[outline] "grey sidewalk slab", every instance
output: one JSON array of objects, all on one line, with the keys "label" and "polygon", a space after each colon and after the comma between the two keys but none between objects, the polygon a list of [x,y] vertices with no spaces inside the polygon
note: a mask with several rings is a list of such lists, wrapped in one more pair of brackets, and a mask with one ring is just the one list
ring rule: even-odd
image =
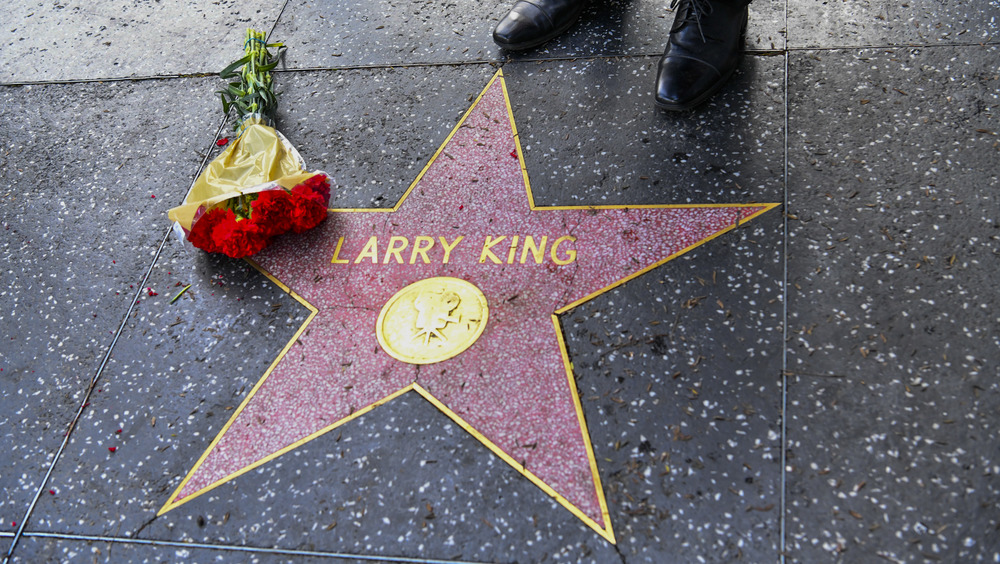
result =
[{"label": "grey sidewalk slab", "polygon": [[5,328],[0,381],[0,449],[10,454],[0,461],[0,478],[5,494],[0,500],[0,530],[14,530],[12,522],[20,521],[123,318],[166,227],[162,220],[169,206],[183,197],[202,158],[199,152],[211,144],[219,117],[213,100],[192,97],[180,111],[152,113],[150,107],[172,108],[192,91],[211,87],[205,78],[152,82],[0,87],[0,128],[4,133],[0,166],[3,284],[0,294],[0,320]]},{"label": "grey sidewalk slab", "polygon": [[71,3],[11,0],[0,5],[0,72],[0,82],[56,81],[219,72],[240,53],[246,27],[255,27],[268,30],[277,18],[281,2],[219,0],[187,0],[180,2],[101,0]]},{"label": "grey sidewalk slab", "polygon": [[995,67],[1000,48],[937,48],[830,52],[794,55],[790,80],[796,87],[791,101],[789,212],[795,215],[790,233],[790,327],[795,338],[791,341],[789,368],[799,373],[849,376],[891,366],[902,367],[914,377],[948,371],[995,373],[1000,344],[997,334],[999,292],[992,280],[1000,244],[1000,205],[998,189],[996,112],[1000,97],[1000,80]]},{"label": "grey sidewalk slab", "polygon": [[886,560],[989,562],[1000,557],[997,475],[1000,440],[995,421],[1000,408],[999,290],[993,280],[1000,248],[996,121],[1000,90],[996,47],[937,47],[920,49],[808,52],[793,55],[790,67],[789,232],[789,400],[789,550],[794,562]]},{"label": "grey sidewalk slab", "polygon": [[774,562],[779,551],[781,472],[781,323],[782,215],[775,209],[737,232],[713,241],[565,314],[563,324],[578,376],[581,396],[619,541],[618,548],[625,562]]},{"label": "grey sidewalk slab", "polygon": [[310,168],[324,169],[338,183],[331,195],[330,207],[392,207],[417,176],[494,73],[496,69],[487,63],[452,67],[302,72],[277,74],[275,79],[281,92],[277,126],[298,149]]},{"label": "grey sidewalk slab", "polygon": [[[420,2],[401,5],[385,0],[377,2],[342,2],[293,0],[286,7],[274,32],[274,37],[288,42],[291,47],[286,58],[287,68],[326,68],[487,61],[499,62],[509,58],[549,58],[657,55],[663,52],[674,17],[668,2],[657,0],[597,0],[590,2],[579,22],[564,35],[539,48],[517,53],[508,53],[493,43],[491,31],[513,4],[513,0],[462,0],[447,4]],[[784,5],[781,0],[758,0],[751,5],[751,18],[746,47],[752,50],[770,50],[783,48]]]},{"label": "grey sidewalk slab", "polygon": [[274,30],[274,37],[286,42],[290,47],[285,60],[287,68],[332,68],[362,66],[391,66],[407,64],[452,63],[504,60],[502,52],[491,40],[492,20],[505,10],[504,0],[462,0],[446,3],[424,1],[399,3],[388,0],[343,2],[327,0],[290,0]]},{"label": "grey sidewalk slab", "polygon": [[783,103],[783,66],[781,58],[746,56],[735,79],[712,101],[696,111],[677,113],[659,111],[654,105],[651,89],[656,77],[656,58],[606,59],[508,63],[504,71],[536,202],[540,205],[601,204],[683,204],[765,202],[782,202],[784,108]]},{"label": "grey sidewalk slab", "polygon": [[934,44],[962,44],[975,45],[1000,40],[1000,4],[992,1],[934,0],[909,0],[905,2],[883,2],[872,0],[842,2],[819,0],[788,0],[788,46],[792,48],[813,47],[843,47],[898,46]]},{"label": "grey sidewalk slab", "polygon": [[909,562],[995,562],[1000,556],[997,528],[1000,524],[998,473],[998,416],[1000,412],[1000,390],[993,373],[989,379],[952,375],[928,376],[918,385],[903,371],[888,369],[880,377],[864,376],[828,379],[794,377],[789,385],[789,465],[788,552],[792,563],[892,561]]}]

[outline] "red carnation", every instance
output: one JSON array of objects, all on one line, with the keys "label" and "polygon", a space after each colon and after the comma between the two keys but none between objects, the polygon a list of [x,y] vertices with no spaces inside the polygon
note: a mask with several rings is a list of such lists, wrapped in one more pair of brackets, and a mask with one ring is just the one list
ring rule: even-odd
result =
[{"label": "red carnation", "polygon": [[268,241],[268,234],[262,230],[250,220],[238,220],[234,212],[227,208],[216,208],[207,212],[195,221],[188,237],[189,241],[197,247],[209,252],[220,252],[234,258],[240,258],[254,254],[264,248]]},{"label": "red carnation", "polygon": [[293,192],[290,198],[293,204],[291,219],[291,230],[296,233],[301,233],[316,226],[326,218],[327,210],[325,205],[316,201],[315,199],[309,198]]},{"label": "red carnation", "polygon": [[[213,216],[212,221],[209,227],[209,236],[214,247],[219,252],[225,252],[222,247],[224,242],[228,240],[236,228],[236,218],[235,214],[231,209],[225,208],[218,208]],[[211,210],[203,219],[207,219],[212,212]]]},{"label": "red carnation", "polygon": [[228,230],[227,236],[219,241],[223,253],[233,258],[241,258],[255,254],[266,246],[269,236],[250,220],[238,220],[227,226]]},{"label": "red carnation", "polygon": [[224,208],[217,208],[208,211],[196,219],[188,236],[188,240],[195,246],[208,252],[222,252],[213,235],[217,226],[221,223],[236,220],[232,211]]},{"label": "red carnation", "polygon": [[328,179],[325,175],[319,174],[311,177],[305,181],[293,187],[292,192],[293,193],[313,201],[325,207],[329,201],[330,191]]},{"label": "red carnation", "polygon": [[304,184],[311,189],[322,198],[322,205],[327,206],[330,198],[330,185],[329,178],[324,174],[316,174],[305,181]]},{"label": "red carnation", "polygon": [[281,189],[260,192],[257,199],[251,203],[252,212],[250,217],[260,230],[270,236],[281,234],[288,230],[293,206],[288,193]]},{"label": "red carnation", "polygon": [[188,237],[189,241],[197,247],[209,252],[220,252],[234,258],[240,258],[255,254],[267,245],[271,237],[290,231],[300,233],[313,228],[326,219],[330,190],[329,178],[324,174],[315,174],[288,191],[279,187],[240,197],[243,206],[250,205],[249,217],[237,216],[233,209],[225,205],[197,214]]}]

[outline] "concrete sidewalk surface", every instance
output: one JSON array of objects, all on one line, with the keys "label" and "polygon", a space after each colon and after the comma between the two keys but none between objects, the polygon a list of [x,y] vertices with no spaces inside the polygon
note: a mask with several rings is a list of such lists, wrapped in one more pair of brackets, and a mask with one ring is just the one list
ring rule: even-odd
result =
[{"label": "concrete sidewalk surface", "polygon": [[[5,562],[739,562],[762,563],[1000,562],[1000,111],[1000,5],[995,1],[826,2],[819,0],[754,0],[744,58],[732,81],[704,107],[668,114],[653,106],[653,79],[675,14],[663,0],[593,0],[572,30],[538,49],[512,55],[492,44],[491,27],[511,6],[499,1],[11,1],[0,6],[0,236],[0,539]],[[233,133],[220,108],[218,71],[240,56],[246,27],[262,29],[288,47],[274,80],[280,93],[277,126],[309,164],[336,179],[328,219],[315,233],[286,237],[254,262],[209,255],[181,243],[166,216]],[[367,320],[411,279],[447,274],[447,261],[420,262],[417,237],[441,247],[462,235],[477,245],[467,272],[490,304],[484,335],[452,359],[419,366],[386,358]],[[181,503],[173,504],[200,466],[221,473]],[[544,290],[565,299],[529,319]],[[286,363],[297,363],[297,388],[278,386]],[[363,270],[367,236],[382,237],[370,269]],[[589,235],[623,242],[590,252]],[[459,323],[447,310],[434,330]],[[533,255],[530,245],[563,243]]]}]

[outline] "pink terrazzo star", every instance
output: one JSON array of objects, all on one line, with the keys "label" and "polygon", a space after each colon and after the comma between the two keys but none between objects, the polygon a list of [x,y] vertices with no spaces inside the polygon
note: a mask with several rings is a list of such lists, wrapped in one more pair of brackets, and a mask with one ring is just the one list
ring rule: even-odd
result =
[{"label": "pink terrazzo star", "polygon": [[[338,210],[320,227],[302,236],[284,237],[256,258],[260,267],[308,303],[315,313],[271,367],[160,512],[168,510],[409,390],[417,391],[607,539],[614,542],[605,500],[559,325],[557,315],[776,206],[772,204],[629,208],[575,207],[535,208],[532,203],[501,76],[499,72],[394,210]],[[460,278],[477,286],[486,297],[490,312],[484,332],[472,346],[454,358],[419,367],[395,359],[381,349],[374,332],[379,311],[396,292],[414,282],[437,276]]]}]

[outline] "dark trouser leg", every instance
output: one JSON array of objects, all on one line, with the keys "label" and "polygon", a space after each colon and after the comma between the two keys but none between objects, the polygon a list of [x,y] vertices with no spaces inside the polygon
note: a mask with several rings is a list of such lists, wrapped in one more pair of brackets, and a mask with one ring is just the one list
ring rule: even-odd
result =
[{"label": "dark trouser leg", "polygon": [[675,20],[665,52],[659,63],[655,99],[657,106],[670,110],[685,110],[693,108],[706,101],[725,84],[737,67],[747,22],[747,0],[673,0],[672,5],[677,10]]}]

